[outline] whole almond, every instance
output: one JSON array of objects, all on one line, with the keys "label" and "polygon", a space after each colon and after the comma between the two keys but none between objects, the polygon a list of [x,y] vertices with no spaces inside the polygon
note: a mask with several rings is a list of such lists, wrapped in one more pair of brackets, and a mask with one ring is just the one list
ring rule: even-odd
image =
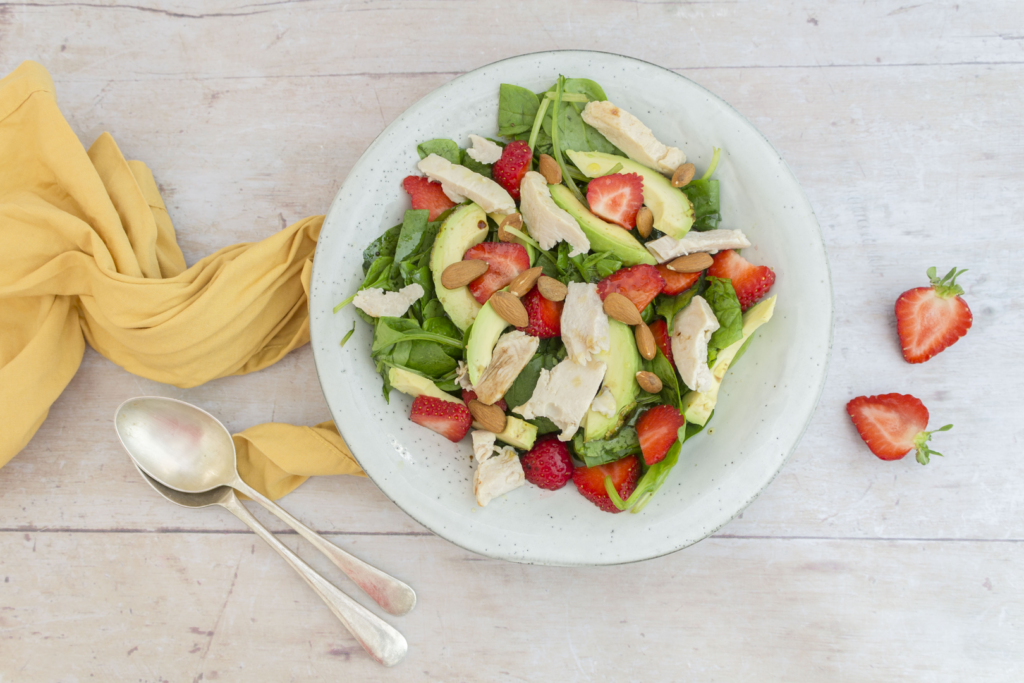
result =
[{"label": "whole almond", "polygon": [[634,330],[637,347],[642,357],[647,360],[652,360],[655,356],[657,352],[657,348],[653,334],[650,329],[644,322],[639,325],[635,326]]},{"label": "whole almond", "polygon": [[653,223],[653,215],[650,209],[646,206],[642,206],[637,214],[636,223],[637,230],[641,237],[646,238],[651,234]]},{"label": "whole almond", "polygon": [[691,163],[684,163],[677,168],[673,174],[671,181],[673,187],[681,188],[689,184],[692,180],[695,174],[695,166]]},{"label": "whole almond", "polygon": [[442,273],[441,280],[442,286],[449,290],[464,287],[477,278],[486,273],[489,267],[488,262],[478,259],[469,259],[453,263],[446,268]]},{"label": "whole almond", "polygon": [[663,389],[663,384],[661,380],[656,374],[646,371],[641,371],[636,373],[636,380],[639,385],[645,392],[653,394],[659,393]]},{"label": "whole almond", "polygon": [[511,227],[518,230],[522,230],[523,222],[521,213],[513,213],[508,215],[500,222],[498,230],[498,235],[499,241],[508,243],[515,241],[514,235],[504,230],[505,227]]},{"label": "whole almond", "polygon": [[489,302],[494,310],[503,320],[516,327],[526,327],[529,323],[529,316],[522,302],[514,295],[506,291],[497,291],[490,297]]},{"label": "whole almond", "polygon": [[534,267],[522,272],[512,280],[509,286],[508,291],[515,296],[520,298],[530,291],[542,274],[542,267]]},{"label": "whole almond", "polygon": [[605,313],[610,317],[622,323],[633,326],[643,324],[643,321],[633,302],[623,295],[617,292],[611,292],[605,299],[603,305]]},{"label": "whole almond", "polygon": [[505,430],[507,419],[506,415],[498,406],[485,404],[478,400],[474,399],[469,402],[468,407],[471,414],[475,421],[479,423],[481,428],[494,433],[499,434]]},{"label": "whole almond", "polygon": [[538,168],[539,172],[544,176],[548,184],[557,184],[561,183],[562,177],[561,170],[554,158],[546,154],[541,154],[539,157]]},{"label": "whole almond", "polygon": [[699,252],[680,257],[667,264],[667,268],[673,272],[682,273],[698,273],[710,267],[713,263],[713,259],[710,254]]},{"label": "whole almond", "polygon": [[561,282],[548,276],[541,276],[537,282],[537,286],[540,293],[544,298],[554,302],[564,301],[567,295],[567,286]]}]

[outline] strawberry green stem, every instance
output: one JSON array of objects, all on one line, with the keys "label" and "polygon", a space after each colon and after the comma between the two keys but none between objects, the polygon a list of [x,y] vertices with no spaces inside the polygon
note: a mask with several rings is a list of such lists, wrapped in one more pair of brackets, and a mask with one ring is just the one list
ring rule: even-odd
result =
[{"label": "strawberry green stem", "polygon": [[917,434],[914,439],[914,445],[916,449],[916,460],[923,465],[927,465],[930,461],[930,455],[942,456],[942,454],[929,448],[927,443],[931,438],[932,433],[949,431],[954,425],[949,424],[932,431],[923,431]]},{"label": "strawberry green stem", "polygon": [[949,298],[961,295],[965,292],[955,281],[957,277],[967,271],[966,269],[958,271],[955,267],[944,276],[938,279],[936,269],[933,265],[927,272],[930,282],[937,296],[944,298]]}]

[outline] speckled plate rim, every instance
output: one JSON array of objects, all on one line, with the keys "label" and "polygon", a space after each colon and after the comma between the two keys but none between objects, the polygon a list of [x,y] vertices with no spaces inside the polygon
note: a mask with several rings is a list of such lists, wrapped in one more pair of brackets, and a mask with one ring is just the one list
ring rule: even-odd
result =
[{"label": "speckled plate rim", "polygon": [[[803,418],[799,431],[774,470],[739,507],[696,537],[687,538],[653,553],[642,553],[609,561],[575,560],[563,557],[553,558],[522,557],[503,552],[496,552],[453,539],[442,530],[435,528],[386,490],[372,475],[354,447],[351,452],[372,482],[401,510],[437,535],[465,550],[488,557],[521,563],[557,566],[603,566],[634,563],[669,555],[692,545],[714,534],[747,508],[775,479],[799,445],[813,417],[824,389],[832,354],[835,321],[834,294],[830,264],[821,229],[806,194],[792,170],[768,139],[734,107],[700,84],[665,67],[636,58],[615,53],[589,50],[556,50],[522,54],[489,63],[452,79],[425,95],[407,109],[379,133],[352,167],[337,193],[324,220],[324,229],[333,224],[331,219],[349,182],[360,174],[376,144],[393,129],[399,126],[427,100],[445,91],[459,86],[461,82],[499,64],[554,55],[574,55],[621,59],[665,72],[699,90],[707,97],[729,111],[765,144],[794,185],[799,203],[816,230],[816,243],[826,276],[828,312],[828,327],[823,359],[816,383],[813,403]],[[317,326],[313,325],[311,314],[310,331],[315,366],[322,393],[342,437],[346,438],[343,415],[332,403],[325,385],[317,337]],[[312,313],[320,290],[315,286],[323,241],[321,239],[314,255],[309,306]]]}]

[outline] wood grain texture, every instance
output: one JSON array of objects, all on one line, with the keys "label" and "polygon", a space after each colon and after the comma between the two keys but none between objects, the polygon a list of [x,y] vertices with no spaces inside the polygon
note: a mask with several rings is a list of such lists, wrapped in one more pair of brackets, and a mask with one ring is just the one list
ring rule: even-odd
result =
[{"label": "wood grain texture", "polygon": [[[159,394],[191,400],[221,417],[234,431],[267,420],[310,424],[328,419],[308,347],[261,373],[183,391],[134,377],[92,352],[36,437],[0,474],[0,681],[143,680],[379,680],[1010,681],[1024,676],[1024,630],[1019,566],[1024,533],[1018,483],[1024,476],[1020,347],[1023,302],[1015,283],[1024,241],[1020,169],[1024,164],[1024,15],[1015,1],[953,4],[700,2],[473,3],[440,1],[119,4],[98,2],[0,2],[0,69],[34,58],[52,71],[63,112],[86,145],[109,130],[128,157],[147,161],[157,177],[189,263],[225,244],[259,239],[306,215],[324,212],[352,164],[382,128],[416,100],[461,72],[525,51],[574,48],[613,50],[668,66],[724,97],[763,132],[793,168],[818,214],[830,256],[836,305],[834,356],[822,402],[799,448],[771,486],[716,537],[675,555],[633,566],[595,570],[525,567],[481,560],[427,533],[363,479],[327,478],[309,482],[284,501],[290,510],[355,553],[410,582],[421,595],[416,612],[392,622],[411,640],[410,658],[394,671],[377,670],[288,569],[226,513],[183,511],[151,495],[117,445],[110,421],[115,406],[132,395]],[[921,284],[928,266],[970,268],[962,279],[976,319],[969,337],[923,366],[908,366],[900,357],[891,306],[901,291]],[[945,455],[924,469],[911,460],[881,464],[862,446],[844,412],[852,396],[891,391],[915,393],[929,406],[934,424],[955,423],[935,444]],[[631,586],[623,596],[603,590],[617,582]],[[330,578],[337,573],[304,552]],[[594,609],[595,588],[607,607]]]}]

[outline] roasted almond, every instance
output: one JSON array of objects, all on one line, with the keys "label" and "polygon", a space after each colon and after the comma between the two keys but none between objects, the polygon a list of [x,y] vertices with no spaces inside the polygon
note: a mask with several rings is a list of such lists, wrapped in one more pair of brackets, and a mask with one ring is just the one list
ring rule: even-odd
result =
[{"label": "roasted almond", "polygon": [[610,317],[622,323],[633,326],[643,324],[643,321],[633,302],[625,296],[617,292],[613,292],[608,294],[604,301],[603,306],[605,313]]},{"label": "roasted almond", "polygon": [[653,394],[659,393],[663,389],[663,384],[661,380],[656,374],[646,371],[641,371],[636,373],[636,380],[639,385],[645,392]]},{"label": "roasted almond", "polygon": [[542,268],[538,266],[529,269],[522,272],[512,280],[508,288],[510,293],[517,297],[522,297],[532,289],[542,274]]},{"label": "roasted almond", "polygon": [[642,206],[637,214],[636,223],[637,230],[641,237],[646,238],[651,234],[653,223],[653,215],[650,209],[646,206]]},{"label": "roasted almond", "polygon": [[691,163],[684,163],[677,168],[673,174],[671,181],[673,187],[681,188],[689,184],[692,180],[695,174],[695,166]]},{"label": "roasted almond", "polygon": [[710,267],[713,263],[713,259],[710,254],[699,252],[679,257],[667,264],[667,268],[673,272],[682,273],[698,273]]},{"label": "roasted almond", "polygon": [[478,400],[474,399],[469,402],[468,407],[471,414],[475,421],[479,423],[482,429],[498,434],[504,431],[506,426],[507,420],[505,413],[497,405],[488,405]]},{"label": "roasted almond", "polygon": [[464,287],[477,278],[486,273],[489,267],[487,262],[479,259],[469,259],[453,263],[446,268],[442,273],[441,280],[442,286],[449,290]]},{"label": "roasted almond", "polygon": [[562,177],[561,170],[554,158],[546,154],[540,154],[538,164],[538,171],[545,177],[547,184],[557,184],[561,183]]},{"label": "roasted almond", "polygon": [[494,310],[503,320],[516,327],[526,327],[529,323],[529,316],[522,302],[514,295],[506,291],[497,291],[490,297],[489,302]]},{"label": "roasted almond", "polygon": [[505,227],[511,227],[518,230],[522,230],[523,222],[521,213],[513,213],[508,215],[499,223],[498,234],[499,241],[508,243],[515,241],[513,235],[504,230]]},{"label": "roasted almond", "polygon": [[655,356],[657,352],[657,348],[653,334],[650,329],[645,323],[641,322],[641,324],[635,326],[634,330],[637,347],[642,357],[647,360],[652,360]]},{"label": "roasted almond", "polygon": [[555,302],[564,301],[567,295],[567,286],[561,282],[551,277],[542,275],[537,282],[537,286],[540,293],[544,298]]}]

